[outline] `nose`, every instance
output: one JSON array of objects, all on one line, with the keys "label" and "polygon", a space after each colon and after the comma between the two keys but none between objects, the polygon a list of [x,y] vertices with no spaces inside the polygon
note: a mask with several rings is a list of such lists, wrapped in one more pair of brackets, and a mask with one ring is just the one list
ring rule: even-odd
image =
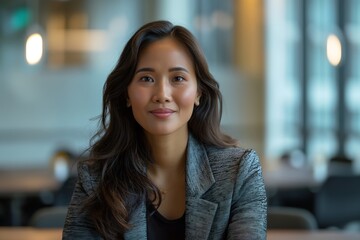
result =
[{"label": "nose", "polygon": [[162,81],[158,81],[156,85],[155,83],[153,98],[152,97],[153,102],[162,103],[170,102],[171,100],[171,86],[168,81],[164,80],[160,80]]}]

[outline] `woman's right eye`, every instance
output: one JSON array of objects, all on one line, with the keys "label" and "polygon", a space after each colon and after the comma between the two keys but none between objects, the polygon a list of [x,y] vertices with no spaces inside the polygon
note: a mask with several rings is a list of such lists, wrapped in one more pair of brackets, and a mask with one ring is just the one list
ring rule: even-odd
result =
[{"label": "woman's right eye", "polygon": [[141,81],[146,82],[154,82],[154,81],[151,77],[147,76],[144,76],[140,78]]}]

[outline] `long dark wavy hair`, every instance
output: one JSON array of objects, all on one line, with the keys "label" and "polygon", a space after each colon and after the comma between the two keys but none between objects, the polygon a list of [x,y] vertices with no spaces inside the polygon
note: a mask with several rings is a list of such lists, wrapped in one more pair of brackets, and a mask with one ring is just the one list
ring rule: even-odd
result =
[{"label": "long dark wavy hair", "polygon": [[194,67],[201,97],[200,105],[195,107],[192,115],[188,123],[189,130],[196,139],[204,144],[220,147],[229,147],[236,146],[236,140],[222,133],[220,129],[220,124],[222,109],[222,98],[218,84],[209,71],[206,60],[194,36],[185,28],[181,26],[175,26],[167,21],[156,21],[144,25],[131,37],[125,46],[115,67],[109,75],[103,89],[103,106],[99,131],[93,136],[89,150],[89,159],[86,160],[91,168],[100,175],[99,184],[94,194],[85,201],[83,210],[87,212],[94,224],[96,229],[104,239],[122,239],[125,232],[130,228],[129,218],[136,207],[151,193],[161,202],[161,195],[159,189],[148,179],[145,167],[153,162],[149,145],[146,141],[142,128],[134,119],[131,108],[127,107],[128,87],[133,78],[142,49],[150,43],[168,37],[175,39],[187,49],[193,59]]}]

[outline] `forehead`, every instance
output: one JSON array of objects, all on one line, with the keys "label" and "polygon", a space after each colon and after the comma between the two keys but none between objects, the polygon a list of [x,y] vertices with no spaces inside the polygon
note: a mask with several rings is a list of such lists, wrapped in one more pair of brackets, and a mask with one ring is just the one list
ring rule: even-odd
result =
[{"label": "forehead", "polygon": [[185,64],[189,67],[193,67],[193,60],[191,55],[189,51],[184,44],[180,43],[179,41],[171,37],[167,37],[162,39],[157,40],[148,44],[140,51],[139,56],[138,65],[149,64],[155,64],[161,62],[161,63],[176,64],[176,63],[181,64]]}]

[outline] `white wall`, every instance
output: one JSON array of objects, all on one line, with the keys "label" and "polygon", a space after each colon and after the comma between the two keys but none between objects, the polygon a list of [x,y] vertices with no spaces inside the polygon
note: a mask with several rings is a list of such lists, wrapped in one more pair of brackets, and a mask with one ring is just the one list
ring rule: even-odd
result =
[{"label": "white wall", "polygon": [[101,91],[105,76],[95,72],[69,71],[63,70],[61,71],[50,71],[27,74],[23,72],[17,72],[5,74],[0,83],[0,111],[1,115],[0,122],[0,167],[6,168],[19,167],[37,167],[45,165],[54,151],[61,147],[66,147],[77,152],[82,150],[87,146],[90,136],[94,131],[97,122],[89,120],[98,115],[101,109]]}]

